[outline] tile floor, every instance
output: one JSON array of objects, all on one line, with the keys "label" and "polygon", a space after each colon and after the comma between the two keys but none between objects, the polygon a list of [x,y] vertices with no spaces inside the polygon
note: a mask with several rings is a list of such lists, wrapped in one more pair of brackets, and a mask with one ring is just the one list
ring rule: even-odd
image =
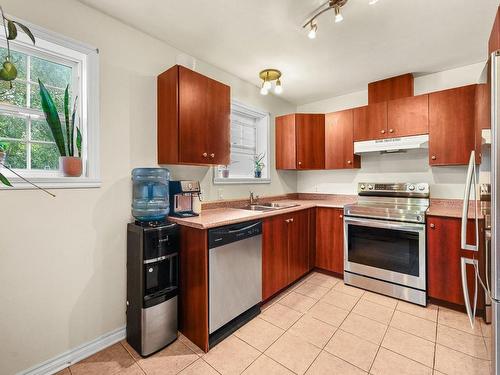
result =
[{"label": "tile floor", "polygon": [[465,374],[470,375],[489,374],[489,347],[490,327],[479,320],[472,330],[465,314],[432,305],[425,308],[344,285],[341,280],[318,273],[313,273],[263,307],[263,312],[209,352],[205,354],[183,336],[169,347],[150,357],[143,359],[125,342],[118,343],[60,372],[60,374],[96,374],[103,375],[125,374],[129,375],[160,374],[309,374],[376,375],[407,374]]}]

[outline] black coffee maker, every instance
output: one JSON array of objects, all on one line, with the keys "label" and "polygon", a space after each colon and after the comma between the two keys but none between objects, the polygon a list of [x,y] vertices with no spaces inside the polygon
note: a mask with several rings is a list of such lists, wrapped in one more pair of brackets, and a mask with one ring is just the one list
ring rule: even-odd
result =
[{"label": "black coffee maker", "polygon": [[169,181],[169,189],[170,215],[177,217],[189,217],[198,216],[198,214],[193,211],[193,199],[199,199],[201,191],[199,181],[185,180],[180,181]]}]

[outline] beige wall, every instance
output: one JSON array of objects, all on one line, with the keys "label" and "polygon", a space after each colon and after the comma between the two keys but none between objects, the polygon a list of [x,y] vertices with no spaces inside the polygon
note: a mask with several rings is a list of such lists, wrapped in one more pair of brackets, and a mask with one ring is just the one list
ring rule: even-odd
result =
[{"label": "beige wall", "polygon": [[[0,191],[1,222],[0,227],[0,374],[10,374],[26,369],[124,325],[125,321],[125,274],[126,224],[130,219],[131,184],[130,172],[133,167],[156,165],[156,75],[175,63],[179,51],[157,40],[128,27],[73,0],[3,0],[2,5],[8,13],[32,23],[100,48],[100,82],[101,104],[100,141],[102,188],[96,189],[56,190],[57,198],[53,199],[36,191]],[[272,96],[264,98],[259,95],[258,88],[198,61],[197,70],[231,85],[233,97],[253,106],[278,114],[294,111],[295,107]],[[296,190],[296,173],[278,174],[273,170],[271,185],[230,187],[222,186],[224,197],[247,196],[249,188],[263,194],[278,194]],[[209,198],[216,198],[208,168],[172,167],[173,177],[199,178]]]}]

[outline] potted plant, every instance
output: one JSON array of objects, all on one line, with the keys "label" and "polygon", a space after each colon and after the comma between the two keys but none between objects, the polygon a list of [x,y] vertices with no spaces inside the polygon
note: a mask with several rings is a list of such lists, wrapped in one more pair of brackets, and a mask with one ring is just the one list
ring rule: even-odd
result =
[{"label": "potted plant", "polygon": [[265,166],[265,165],[263,162],[264,156],[265,158],[265,153],[261,153],[261,154],[255,156],[254,159],[254,174],[255,178],[261,178],[262,176],[262,171]]},{"label": "potted plant", "polygon": [[[60,155],[59,162],[59,167],[63,174],[68,177],[79,177],[82,173],[82,161],[81,157],[82,135],[80,129],[75,125],[77,98],[75,98],[71,115],[69,109],[69,85],[66,86],[64,97],[64,109],[65,121],[64,128],[61,123],[56,106],[50,94],[42,82],[38,79],[40,90],[41,102],[43,111]],[[75,154],[75,145],[77,152]]]}]

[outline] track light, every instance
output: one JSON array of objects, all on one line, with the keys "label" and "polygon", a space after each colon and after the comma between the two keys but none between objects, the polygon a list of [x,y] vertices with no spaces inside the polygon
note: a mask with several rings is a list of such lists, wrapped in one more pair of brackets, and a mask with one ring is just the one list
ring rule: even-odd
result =
[{"label": "track light", "polygon": [[275,90],[274,88],[274,93],[279,95],[280,94],[283,92],[283,88],[282,87],[281,82],[279,79],[276,81]]},{"label": "track light", "polygon": [[335,19],[334,17],[335,23],[339,23],[339,22],[343,21],[343,17],[341,13],[340,7],[336,6],[338,7],[333,8],[335,9]]},{"label": "track light", "polygon": [[310,30],[308,34],[309,39],[314,39],[316,38],[317,30],[317,24],[316,24],[312,22],[310,24]]}]

